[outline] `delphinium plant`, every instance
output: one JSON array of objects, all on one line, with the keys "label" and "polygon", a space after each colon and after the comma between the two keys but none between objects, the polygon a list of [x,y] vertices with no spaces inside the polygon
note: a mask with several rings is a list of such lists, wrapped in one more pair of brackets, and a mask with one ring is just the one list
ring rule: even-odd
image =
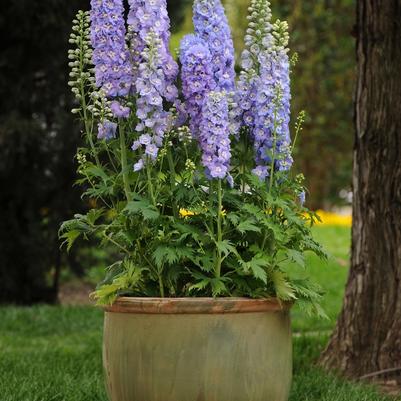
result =
[{"label": "delphinium plant", "polygon": [[302,175],[295,175],[291,168],[296,137],[302,129],[303,113],[295,120],[293,139],[290,134],[290,75],[295,56],[289,56],[287,22],[273,22],[268,0],[251,0],[240,74],[235,73],[234,49],[229,26],[220,0],[195,0],[193,8],[194,33],[183,37],[176,60],[169,50],[170,26],[165,0],[130,0],[127,20],[122,0],[91,0],[91,12],[80,11],[74,21],[69,57],[72,70],[70,84],[78,102],[73,112],[81,118],[87,146],[78,149],[77,160],[81,183],[93,207],[86,215],[75,215],[73,219],[63,223],[60,234],[69,249],[78,237],[95,237],[102,246],[114,247],[118,256],[93,294],[99,304],[110,304],[119,296],[162,297],[274,297],[284,301],[297,301],[309,311],[322,313],[319,306],[320,288],[297,273],[297,269],[305,269],[305,252],[310,251],[324,258],[322,247],[312,238],[311,228],[317,217],[304,206],[305,194]]}]

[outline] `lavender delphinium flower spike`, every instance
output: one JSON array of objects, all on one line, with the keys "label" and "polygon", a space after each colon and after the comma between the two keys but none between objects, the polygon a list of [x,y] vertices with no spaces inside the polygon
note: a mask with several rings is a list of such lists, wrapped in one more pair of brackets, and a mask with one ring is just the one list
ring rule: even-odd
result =
[{"label": "lavender delphinium flower spike", "polygon": [[196,35],[186,35],[181,42],[180,51],[180,59],[182,66],[181,76],[182,82],[182,89],[186,105],[186,110],[190,118],[190,129],[192,134],[196,139],[199,135],[199,127],[202,115],[202,107],[207,93],[215,89],[215,82],[213,77],[212,64],[212,57],[206,42]]},{"label": "lavender delphinium flower spike", "polygon": [[[162,41],[158,35],[151,30],[148,34],[145,40],[145,47],[141,54],[142,60],[138,67],[138,72],[136,84],[136,88],[138,92],[137,107],[137,116],[139,120],[136,130],[140,132],[145,132],[133,144],[132,149],[136,150],[140,148],[144,148],[144,162],[135,164],[135,169],[138,170],[143,167],[145,162],[149,159],[153,161],[157,158],[159,149],[162,145],[165,132],[171,128],[172,124],[172,113],[164,111],[163,102],[163,98],[167,98],[166,93],[167,79],[164,72],[163,65],[164,60],[162,51],[163,45]],[[152,134],[146,133],[147,131]]]},{"label": "lavender delphinium flower spike", "polygon": [[232,179],[229,175],[229,165],[231,157],[230,147],[229,118],[229,113],[227,95],[225,92],[212,91],[207,95],[202,108],[202,117],[200,125],[199,136],[198,140],[202,151],[202,162],[206,169],[206,176],[210,179],[216,178],[221,179],[228,177],[228,181],[232,183]]},{"label": "lavender delphinium flower spike", "polygon": [[131,44],[134,73],[134,81],[136,81],[139,66],[143,61],[143,52],[147,46],[147,38],[150,32],[160,39],[159,49],[162,62],[161,66],[164,76],[163,96],[170,102],[174,102],[178,96],[178,92],[174,83],[178,74],[178,65],[174,60],[169,50],[170,32],[170,22],[167,11],[167,5],[166,0],[129,0],[130,10],[128,16],[128,22],[129,36]]},{"label": "lavender delphinium flower spike", "polygon": [[[275,41],[271,49],[260,53],[259,58],[261,62],[255,101],[254,119],[252,132],[254,143],[257,168],[253,172],[262,178],[270,174],[272,160],[274,156],[274,169],[281,171],[289,170],[293,162],[291,154],[289,125],[290,119],[290,69],[287,46],[288,42],[287,24],[278,20],[274,27]],[[262,167],[268,166],[267,171]]]},{"label": "lavender delphinium flower spike", "polygon": [[162,145],[165,132],[170,129],[173,123],[172,113],[165,111],[163,106],[164,100],[174,104],[179,110],[178,92],[175,82],[178,75],[178,65],[174,60],[169,50],[170,30],[170,22],[167,12],[167,5],[166,0],[129,0],[130,10],[128,16],[129,39],[131,43],[131,51],[133,63],[135,85],[132,90],[138,95],[137,104],[137,115],[139,122],[135,130],[144,133],[133,143],[132,150],[143,148],[144,152],[141,160],[135,164],[134,169],[139,172],[149,160],[154,161],[157,157],[159,149]]},{"label": "lavender delphinium flower spike", "polygon": [[109,97],[124,96],[128,95],[132,82],[132,70],[130,62],[130,57],[125,38],[126,32],[124,18],[124,9],[122,0],[91,0],[91,42],[93,49],[93,62],[95,67],[96,85],[104,90],[105,94]]},{"label": "lavender delphinium flower spike", "polygon": [[290,93],[289,62],[286,48],[288,41],[287,25],[279,21],[273,26],[271,22],[271,15],[270,4],[268,0],[252,0],[249,10],[250,14],[250,20],[245,39],[245,48],[241,58],[242,68],[236,94],[237,110],[236,114],[242,127],[247,127],[254,143],[256,168],[252,172],[263,180],[270,175],[273,156],[274,158],[274,170],[288,170],[292,164],[290,145],[289,123],[290,115]]},{"label": "lavender delphinium flower spike", "polygon": [[273,61],[272,61],[274,73],[277,78],[277,86],[280,91],[281,98],[279,103],[277,112],[279,120],[277,131],[277,152],[278,156],[276,163],[276,168],[281,171],[287,171],[291,168],[293,161],[291,150],[290,122],[291,106],[290,70],[290,62],[288,54],[289,49],[287,48],[289,40],[288,27],[287,22],[278,20],[274,25],[273,30],[274,28],[275,43],[273,51]]},{"label": "lavender delphinium flower spike", "polygon": [[233,91],[235,86],[234,53],[234,47],[230,29],[224,10],[220,0],[195,0],[193,8],[193,21],[196,34],[207,42],[212,58],[212,65],[214,76],[218,89],[229,91]]},{"label": "lavender delphinium flower spike", "polygon": [[271,48],[273,40],[272,31],[270,2],[267,0],[251,0],[249,11],[249,22],[245,37],[245,48],[241,55],[241,63],[242,69],[237,86],[236,96],[237,110],[237,115],[241,125],[253,129],[255,104],[256,97],[256,93],[260,80],[259,76],[260,70],[260,54],[263,54]]}]

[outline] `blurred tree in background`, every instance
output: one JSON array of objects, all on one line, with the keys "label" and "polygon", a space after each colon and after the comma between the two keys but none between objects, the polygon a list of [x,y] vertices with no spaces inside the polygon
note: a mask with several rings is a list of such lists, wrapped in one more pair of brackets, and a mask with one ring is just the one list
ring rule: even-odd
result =
[{"label": "blurred tree in background", "polygon": [[305,174],[307,186],[310,192],[308,204],[313,208],[325,208],[340,201],[339,194],[341,189],[350,189],[352,180],[353,110],[353,91],[355,79],[355,41],[351,34],[355,21],[355,0],[282,0],[273,2],[275,15],[288,20],[291,31],[291,49],[299,54],[299,61],[294,71],[293,104],[294,118],[300,110],[306,109],[308,117],[297,147],[296,162],[300,170]]},{"label": "blurred tree in background", "polygon": [[[0,0],[0,32],[2,39],[0,47],[0,249],[0,302],[52,302],[56,300],[61,265],[65,264],[60,254],[57,233],[59,223],[83,208],[79,192],[73,188],[75,177],[74,153],[80,142],[80,131],[70,111],[73,106],[68,86],[67,48],[72,19],[78,9],[88,9],[90,0]],[[352,145],[352,93],[354,70],[354,41],[350,34],[354,19],[354,0],[278,0],[272,2],[275,16],[288,20],[292,31],[292,49],[299,53],[300,59],[295,72],[294,95],[294,115],[303,108],[310,114],[298,146],[297,164],[307,177],[307,184],[311,192],[309,203],[314,208],[338,200],[339,190],[350,186]],[[168,0],[173,30],[173,47],[177,46],[181,36],[191,30],[191,0]],[[241,49],[249,0],[224,0],[231,21],[238,54]],[[68,263],[79,276],[88,264],[70,254]]]},{"label": "blurred tree in background", "polygon": [[0,177],[1,183],[0,206],[0,302],[30,303],[35,302],[54,302],[57,296],[58,278],[61,262],[57,234],[59,222],[81,208],[79,193],[71,188],[75,179],[74,154],[80,139],[80,133],[70,113],[72,101],[67,84],[68,78],[67,56],[68,38],[72,19],[77,9],[84,6],[86,1],[43,0],[39,1],[23,0],[1,0],[0,31],[2,39],[0,58]]}]

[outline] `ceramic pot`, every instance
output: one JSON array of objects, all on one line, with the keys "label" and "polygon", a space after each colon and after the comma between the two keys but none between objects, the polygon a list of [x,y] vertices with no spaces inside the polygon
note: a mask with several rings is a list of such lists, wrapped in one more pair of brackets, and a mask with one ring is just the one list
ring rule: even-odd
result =
[{"label": "ceramic pot", "polygon": [[281,303],[274,299],[216,298],[135,298],[123,297],[105,310],[103,359],[108,393],[111,401],[288,401],[292,375],[292,345],[290,325],[289,304]]}]

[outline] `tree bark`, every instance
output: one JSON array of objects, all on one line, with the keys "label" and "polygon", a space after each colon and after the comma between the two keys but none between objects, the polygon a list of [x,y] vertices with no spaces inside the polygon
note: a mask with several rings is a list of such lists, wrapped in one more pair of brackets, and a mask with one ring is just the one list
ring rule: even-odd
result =
[{"label": "tree bark", "polygon": [[320,360],[321,364],[327,368],[336,370],[350,377],[358,377],[379,370],[401,366],[401,0],[357,0],[357,83],[355,103],[355,120],[356,130],[354,151],[352,252],[351,267],[346,290],[343,308],[329,343]]}]

